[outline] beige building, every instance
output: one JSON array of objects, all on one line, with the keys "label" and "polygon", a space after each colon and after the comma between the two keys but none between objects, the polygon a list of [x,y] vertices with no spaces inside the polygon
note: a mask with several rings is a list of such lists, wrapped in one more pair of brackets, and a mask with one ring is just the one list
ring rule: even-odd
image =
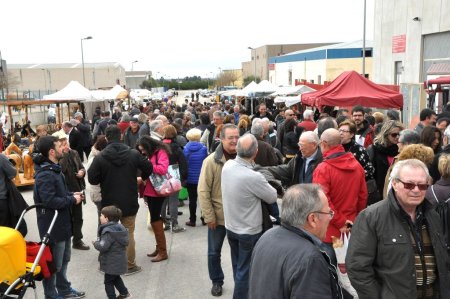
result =
[{"label": "beige building", "polygon": [[[326,81],[332,81],[344,71],[354,70],[362,74],[362,65],[363,41],[352,42],[333,44],[321,47],[298,51],[284,55],[269,58],[269,82],[276,85],[293,86],[300,82],[305,81],[309,83],[322,84]],[[366,41],[365,46],[365,69],[366,77],[372,80],[372,41]]]},{"label": "beige building", "polygon": [[221,73],[218,78],[217,82],[217,86],[235,86],[239,88],[243,88],[243,73],[241,69],[230,69],[228,70],[222,70]]},{"label": "beige building", "polygon": [[104,63],[84,63],[84,80],[83,79],[83,69],[81,63],[69,64],[71,63],[51,64],[7,64],[8,70],[9,92],[26,92],[30,91],[32,93],[31,97],[40,98],[44,95],[53,93],[65,87],[71,80],[79,81],[82,85],[85,80],[85,87],[92,90],[96,89],[111,88],[118,84],[125,85],[125,68],[118,63],[112,62],[106,62]]},{"label": "beige building", "polygon": [[[424,90],[423,82],[444,75],[450,75],[450,6],[448,1],[435,0],[420,1],[416,0],[406,1],[375,0],[374,39],[374,77],[376,82],[388,84],[399,84],[404,97],[404,123],[416,122],[414,118],[427,106],[427,95]],[[449,84],[438,87],[443,90],[437,93],[434,107],[438,112],[449,99]],[[438,88],[434,84],[433,89]]]},{"label": "beige building", "polygon": [[290,44],[268,45],[263,46],[255,48],[249,48],[251,55],[251,61],[245,62],[242,63],[242,74],[243,78],[254,76],[262,80],[269,80],[269,71],[268,64],[269,58],[286,54],[296,51],[318,47],[328,45],[334,43],[312,43],[310,44]]},{"label": "beige building", "polygon": [[128,71],[125,73],[126,81],[126,88],[129,89],[138,89],[142,88],[139,86],[144,82],[142,81],[148,80],[151,76],[152,78],[152,72],[150,71]]}]

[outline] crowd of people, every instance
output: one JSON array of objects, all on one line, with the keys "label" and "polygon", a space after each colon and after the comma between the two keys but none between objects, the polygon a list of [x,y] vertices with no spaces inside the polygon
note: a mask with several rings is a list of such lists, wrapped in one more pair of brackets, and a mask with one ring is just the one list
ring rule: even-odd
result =
[{"label": "crowd of people", "polygon": [[[193,99],[179,106],[173,101],[131,107],[127,112],[115,106],[113,112],[96,110],[91,122],[77,111],[71,120],[63,123],[61,131],[49,136],[41,134],[34,146],[35,180],[34,201],[60,213],[50,243],[57,271],[48,279],[44,279],[45,298],[83,298],[85,293],[72,288],[67,276],[70,249],[91,250],[83,240],[83,203],[88,197],[96,204],[98,217],[98,240],[92,244],[100,253],[100,270],[105,273],[105,290],[108,298],[116,298],[115,288],[120,292],[118,298],[132,297],[119,275],[136,274],[143,269],[136,262],[136,243],[134,237],[139,198],[143,198],[148,207],[155,248],[147,254],[153,263],[170,259],[167,249],[166,232],[183,233],[200,223],[207,226],[207,261],[212,296],[222,296],[224,280],[221,257],[223,243],[226,238],[230,246],[234,285],[233,298],[351,298],[350,291],[343,288],[334,243],[344,235],[351,235],[346,260],[346,267],[351,284],[360,298],[450,298],[449,261],[449,219],[447,207],[450,196],[450,105],[439,115],[429,108],[420,111],[420,123],[413,129],[404,128],[397,111],[391,109],[385,114],[360,106],[340,110],[326,109],[322,112],[305,109],[272,107],[261,101],[251,116],[239,102],[201,103]],[[181,183],[189,195],[189,220],[183,224],[178,222],[179,190],[167,196],[159,193],[149,178],[150,174],[165,176],[172,165],[178,165]],[[44,234],[54,213],[43,208],[37,210],[39,233]],[[10,170],[0,171],[0,182],[13,176]]]}]

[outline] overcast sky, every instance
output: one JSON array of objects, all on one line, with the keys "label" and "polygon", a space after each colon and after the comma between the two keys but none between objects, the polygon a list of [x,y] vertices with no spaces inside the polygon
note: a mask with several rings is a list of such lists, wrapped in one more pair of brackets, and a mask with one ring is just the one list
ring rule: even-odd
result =
[{"label": "overcast sky", "polygon": [[[175,78],[195,75],[203,77],[216,76],[220,69],[241,69],[241,62],[251,60],[251,52],[248,47],[258,47],[270,44],[286,44],[361,40],[363,35],[363,0],[286,0],[266,1],[244,0],[209,1],[205,0],[121,1],[80,0],[74,1],[48,0],[1,0],[0,5],[0,49],[2,56],[8,64],[27,63],[72,63],[81,62],[81,38],[89,36],[94,38],[83,42],[85,63],[96,62],[119,62],[127,71],[131,69],[132,61],[139,60],[134,65],[134,70],[158,72],[167,78]],[[373,14],[374,0],[367,0],[367,16],[366,39],[373,40]]]}]

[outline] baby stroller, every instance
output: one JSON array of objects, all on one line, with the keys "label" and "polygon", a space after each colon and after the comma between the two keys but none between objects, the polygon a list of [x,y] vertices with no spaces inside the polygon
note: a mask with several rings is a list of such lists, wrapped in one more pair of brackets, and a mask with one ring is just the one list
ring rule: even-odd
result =
[{"label": "baby stroller", "polygon": [[[43,208],[43,204],[37,204],[26,208],[22,213],[15,229],[7,227],[0,227],[0,259],[1,263],[0,272],[0,299],[13,298],[23,298],[28,287],[33,287],[35,294],[35,298],[37,298],[35,281],[43,278],[48,269],[42,269],[46,267],[38,266],[43,255],[50,255],[48,246],[49,237],[56,220],[58,213],[56,209],[53,218],[48,230],[40,243],[26,242],[21,234],[17,230],[24,218],[25,214],[29,211],[36,208]],[[33,261],[30,261],[30,253],[32,256]],[[31,253],[35,249],[35,254]],[[29,262],[27,262],[27,253],[28,257]]]}]

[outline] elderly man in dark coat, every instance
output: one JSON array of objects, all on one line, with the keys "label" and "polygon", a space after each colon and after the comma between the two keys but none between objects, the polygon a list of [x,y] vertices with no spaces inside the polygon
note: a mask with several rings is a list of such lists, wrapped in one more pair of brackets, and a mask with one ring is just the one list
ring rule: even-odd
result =
[{"label": "elderly man in dark coat", "polygon": [[253,251],[251,262],[249,286],[249,299],[280,298],[313,298],[317,299],[342,298],[342,292],[337,277],[336,268],[331,265],[330,258],[321,249],[321,241],[325,236],[329,222],[333,216],[333,212],[330,208],[326,197],[320,186],[311,184],[294,185],[288,189],[282,201],[281,226],[271,229],[264,233],[257,243]]}]

